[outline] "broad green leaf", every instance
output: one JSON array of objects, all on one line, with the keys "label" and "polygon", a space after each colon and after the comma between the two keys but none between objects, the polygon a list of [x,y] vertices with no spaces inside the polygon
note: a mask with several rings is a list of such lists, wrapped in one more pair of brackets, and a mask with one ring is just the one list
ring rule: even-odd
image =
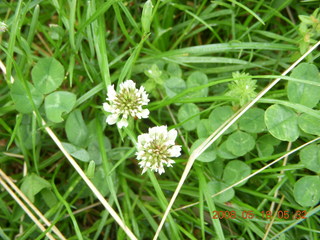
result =
[{"label": "broad green leaf", "polygon": [[21,148],[20,143],[23,144],[26,149],[32,149],[33,147],[32,138],[35,137],[35,143],[33,144],[37,145],[39,143],[40,139],[40,133],[38,129],[36,128],[33,133],[32,128],[32,116],[28,114],[29,115],[25,114],[22,116],[22,120],[21,123],[19,127],[19,134],[21,138],[19,142],[16,138],[16,141],[15,141],[17,145]]},{"label": "broad green leaf", "polygon": [[217,159],[209,164],[207,164],[209,170],[213,177],[214,175],[215,179],[221,179],[222,177],[222,175],[224,167],[224,160],[220,158],[215,158]]},{"label": "broad green leaf", "polygon": [[68,153],[77,159],[81,161],[86,162],[90,161],[90,157],[88,152],[84,149],[80,147],[75,146],[72,144],[63,142],[62,144],[64,148],[68,151]]},{"label": "broad green leaf", "polygon": [[[212,127],[213,132],[214,131],[219,127],[228,119],[234,114],[234,111],[233,111],[231,106],[225,106],[221,107],[218,107],[211,112],[209,116],[210,123]],[[238,125],[234,124],[226,130],[224,134],[228,134],[236,130],[237,126]]]},{"label": "broad green leaf", "polygon": [[212,132],[212,129],[211,128],[209,119],[201,119],[197,126],[197,132],[198,138],[206,138],[210,136]]},{"label": "broad green leaf", "polygon": [[[22,84],[19,80],[17,80],[12,84],[11,91],[11,96],[17,110],[18,111],[22,113],[30,113],[34,110],[27,94],[27,92]],[[43,96],[40,92],[35,89],[33,85],[29,82],[27,82],[28,87],[30,90],[31,96],[36,108],[38,108],[41,104],[43,100]]]},{"label": "broad green leaf", "polygon": [[[228,185],[222,182],[214,181],[208,182],[207,189],[211,197],[214,194],[219,192],[228,187]],[[213,198],[213,199],[215,202],[224,203],[230,201],[234,196],[234,189],[232,188],[224,192]]]},{"label": "broad green leaf", "polygon": [[76,97],[75,94],[69,92],[63,91],[57,91],[53,93],[52,93],[45,98],[45,109],[46,115],[49,120],[53,122],[58,123],[63,121],[63,118],[61,117],[63,113],[69,113],[72,109],[74,106],[76,101]]},{"label": "broad green leaf", "polygon": [[264,157],[271,156],[274,151],[274,147],[270,144],[265,144],[262,142],[258,142],[257,141],[256,146],[258,153],[259,157]]},{"label": "broad green leaf", "polygon": [[106,121],[106,117],[103,113],[99,113],[91,120],[87,126],[87,128],[89,132],[89,138],[97,138],[98,129],[97,126],[98,125],[100,126],[102,131],[104,131],[107,125]]},{"label": "broad green leaf", "polygon": [[224,141],[218,148],[218,153],[217,151],[218,156],[224,159],[233,159],[237,158],[237,155],[232,154],[227,148],[227,141]]},{"label": "broad green leaf", "polygon": [[[196,71],[198,72],[194,72],[188,77],[187,82],[187,88],[192,88],[204,85],[208,83],[208,78],[206,74]],[[202,89],[192,93],[188,94],[188,97],[207,97],[208,95],[208,88],[202,88]]]},{"label": "broad green leaf", "polygon": [[166,80],[164,85],[167,95],[167,96],[171,98],[180,93],[186,89],[186,84],[184,80],[180,78],[176,77],[172,77]]},{"label": "broad green leaf", "polygon": [[230,135],[226,141],[226,146],[229,151],[233,154],[237,156],[242,156],[244,155],[253,149],[255,145],[255,139],[249,134],[244,132],[238,131],[237,131]]},{"label": "broad green leaf", "polygon": [[[97,167],[95,172],[94,177],[92,180],[93,184],[99,189],[100,193],[104,196],[106,196],[109,192],[108,184],[106,180],[107,177],[104,170],[103,171],[103,167]],[[115,178],[115,174],[112,174],[112,178]],[[116,182],[116,179],[114,179],[113,182]]]},{"label": "broad green leaf", "polygon": [[53,208],[57,203],[58,202],[57,198],[54,193],[50,189],[46,188],[42,190],[41,193],[40,192],[42,198],[46,204],[49,208]]},{"label": "broad green leaf", "polygon": [[271,135],[270,134],[266,134],[262,136],[256,141],[256,147],[260,158],[261,157],[265,157],[270,156],[273,154],[274,150],[274,146],[277,146],[281,141],[275,138]]},{"label": "broad green leaf", "polygon": [[300,151],[300,158],[301,162],[305,165],[306,168],[314,172],[319,173],[320,173],[320,145],[318,144],[312,144],[304,148]]},{"label": "broad green leaf", "polygon": [[[109,193],[110,192],[109,189],[107,179],[106,181],[107,176],[104,171],[102,166],[96,166],[95,168],[95,172],[93,178],[90,179],[103,196],[107,196]],[[80,197],[83,198],[92,197],[92,192],[90,191],[89,190],[86,185],[82,180],[76,187],[74,191],[78,193],[80,193]],[[113,182],[116,183],[115,174],[110,175],[114,178]]]},{"label": "broad green leaf", "polygon": [[32,70],[32,79],[35,85],[36,89],[40,92],[44,94],[47,94],[55,90],[62,84],[64,77],[64,69],[60,62],[58,61],[54,58],[50,57],[51,58],[44,58],[39,60]]},{"label": "broad green leaf", "polygon": [[269,144],[273,146],[276,146],[280,144],[281,142],[281,141],[269,134],[266,134],[262,136],[258,139],[258,142],[263,142],[261,143]]},{"label": "broad green leaf", "polygon": [[45,188],[51,188],[51,186],[49,182],[44,179],[33,173],[31,174],[26,176],[23,180],[23,182],[21,186],[21,191],[29,198],[31,202],[34,202],[35,195]]},{"label": "broad green leaf", "polygon": [[239,126],[240,130],[241,130],[252,133],[259,133],[265,130],[266,128],[264,121],[264,110],[259,108],[250,108],[239,120]]},{"label": "broad green leaf", "polygon": [[[100,149],[99,144],[97,137],[95,138],[90,138],[88,148],[88,152],[90,156],[90,159],[94,160],[95,164],[100,165],[102,162],[102,158]],[[104,135],[103,141],[104,139],[104,148],[105,148],[107,152],[111,149],[111,145],[110,140],[106,137]]]},{"label": "broad green leaf", "polygon": [[[107,152],[108,156],[108,159],[113,160],[119,160],[126,156],[127,153],[131,150],[133,149],[129,147],[119,147],[117,148],[113,148]],[[135,157],[134,152],[131,153],[133,154],[130,154],[127,158]]]},{"label": "broad green leaf", "polygon": [[152,91],[156,88],[157,84],[153,79],[149,79],[143,83],[143,86],[147,92],[151,92]]},{"label": "broad green leaf", "polygon": [[[215,160],[216,158],[216,150],[213,144],[203,152],[196,160],[203,162],[210,162]],[[197,140],[196,140],[191,147],[190,152],[192,152],[206,140],[206,138],[201,138]]]},{"label": "broad green leaf", "polygon": [[275,104],[271,106],[266,110],[265,115],[265,121],[268,131],[276,138],[283,141],[287,141],[292,142],[296,140],[299,136],[298,122],[296,113],[287,107]]},{"label": "broad green leaf", "polygon": [[179,65],[175,63],[168,63],[167,69],[167,73],[172,77],[174,77],[181,78],[182,76],[182,71]]},{"label": "broad green leaf", "polygon": [[88,135],[88,130],[86,125],[84,121],[80,110],[78,109],[77,109],[71,113],[70,114],[67,119],[65,127],[66,132],[68,140],[73,144],[77,146],[84,147],[88,146],[87,145]]},{"label": "broad green leaf", "polygon": [[[200,120],[200,116],[198,115],[194,117],[191,116],[198,114],[200,112],[198,106],[192,103],[186,103],[188,104],[183,104],[180,108],[178,112],[178,120],[181,122],[186,121],[184,120],[190,119],[182,125],[182,126],[185,130],[190,131],[196,129],[197,125]],[[188,118],[192,117],[191,119]]]},{"label": "broad green leaf", "polygon": [[[298,82],[289,81],[287,91],[288,97],[291,102],[298,103],[306,106],[312,108],[316,106],[320,99],[320,87]],[[320,83],[320,77],[319,72],[316,66],[312,64],[306,63],[301,63],[293,70],[290,76],[291,77],[303,80],[306,80]]]},{"label": "broad green leaf", "polygon": [[143,72],[149,77],[149,78],[154,80],[160,84],[161,83],[162,85],[162,80],[160,80],[162,73],[162,71],[158,68],[157,64],[152,64],[152,66],[148,69]]},{"label": "broad green leaf", "polygon": [[305,176],[300,179],[295,183],[294,188],[294,197],[297,203],[304,207],[311,207],[316,205],[320,200],[320,176]]},{"label": "broad green leaf", "polygon": [[315,135],[320,135],[320,119],[314,117],[309,115],[309,114],[304,113],[299,116],[298,121],[299,126],[304,132]]},{"label": "broad green leaf", "polygon": [[[223,173],[223,181],[229,185],[231,185],[250,175],[251,171],[251,168],[247,164],[242,161],[238,160],[232,160],[234,161],[230,161],[226,166]],[[239,187],[243,185],[247,182],[247,180],[237,185],[236,187]]]}]

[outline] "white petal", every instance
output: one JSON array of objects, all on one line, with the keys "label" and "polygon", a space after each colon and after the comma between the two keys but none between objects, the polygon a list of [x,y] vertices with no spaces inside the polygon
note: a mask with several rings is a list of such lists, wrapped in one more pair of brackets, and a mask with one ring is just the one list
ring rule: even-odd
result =
[{"label": "white petal", "polygon": [[175,163],[175,161],[171,159],[168,159],[167,163],[170,164],[170,165]]},{"label": "white petal", "polygon": [[148,168],[144,167],[142,171],[141,175],[145,173],[146,172]]},{"label": "white petal", "polygon": [[106,122],[110,125],[112,125],[116,123],[118,119],[118,115],[116,114],[112,114],[107,117]]},{"label": "white petal", "polygon": [[138,160],[142,159],[142,158],[145,153],[144,151],[140,151],[136,152],[136,155]]},{"label": "white petal", "polygon": [[139,90],[139,95],[141,96],[142,104],[143,105],[147,105],[150,100],[148,99],[148,95],[144,90],[143,86],[141,86]]},{"label": "white petal", "polygon": [[143,109],[141,112],[141,117],[144,118],[148,118],[150,111],[147,109]]},{"label": "white petal", "polygon": [[166,163],[167,165],[167,167],[172,167],[172,163],[173,164],[176,162],[171,159],[168,159]]},{"label": "white petal", "polygon": [[176,141],[175,140],[177,136],[177,131],[174,129],[173,129],[168,132],[168,136],[167,139],[172,141]]},{"label": "white petal", "polygon": [[153,136],[157,135],[166,134],[167,134],[167,126],[156,126],[158,127],[149,128],[149,134]]},{"label": "white petal", "polygon": [[158,165],[157,167],[156,162],[152,167],[151,165],[151,170],[157,172],[158,168]]},{"label": "white petal", "polygon": [[170,157],[178,157],[182,154],[180,153],[181,149],[181,146],[177,145],[176,145],[172,146],[172,147],[168,149],[168,151],[170,155]]},{"label": "white petal", "polygon": [[107,100],[112,101],[116,99],[116,96],[117,94],[114,88],[114,85],[109,85],[108,87],[108,91],[107,96],[108,96]]},{"label": "white petal", "polygon": [[146,163],[145,161],[141,161],[137,164],[141,167],[139,168],[145,167]]},{"label": "white petal", "polygon": [[143,145],[147,142],[151,141],[151,140],[149,136],[149,134],[142,134],[138,136],[138,143],[142,145]]},{"label": "white petal", "polygon": [[124,82],[122,86],[122,88],[133,89],[135,89],[136,84],[131,80],[128,80]]},{"label": "white petal", "polygon": [[105,111],[110,112],[112,113],[114,109],[113,108],[112,106],[107,103],[103,103],[103,107]]},{"label": "white petal", "polygon": [[123,117],[120,121],[119,120],[117,124],[118,128],[127,127],[128,125],[128,121],[124,118]]},{"label": "white petal", "polygon": [[164,170],[163,166],[160,166],[158,169],[158,171],[159,175],[160,175],[166,171]]}]

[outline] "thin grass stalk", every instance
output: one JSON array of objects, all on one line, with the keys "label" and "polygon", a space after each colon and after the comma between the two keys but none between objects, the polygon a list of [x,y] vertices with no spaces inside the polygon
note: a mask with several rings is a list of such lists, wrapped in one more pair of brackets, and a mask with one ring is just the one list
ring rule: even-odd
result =
[{"label": "thin grass stalk", "polygon": [[[320,205],[317,206],[317,207],[309,211],[308,212],[306,216],[305,215],[305,219],[303,218],[301,218],[291,224],[290,225],[283,229],[275,235],[272,237],[270,237],[270,240],[279,239],[280,234],[281,235],[292,228],[296,225],[300,223],[306,219],[319,212],[320,210]],[[317,232],[320,233],[320,231]]]},{"label": "thin grass stalk", "polygon": [[[271,202],[270,208],[269,210],[270,212],[274,212],[275,202],[273,202],[275,201]],[[283,177],[284,171],[285,170],[281,170],[280,172],[280,176],[278,178],[278,182],[280,182]],[[287,146],[287,151],[286,149],[287,153],[291,148],[292,146],[292,142],[289,142]],[[282,166],[286,166],[288,158],[288,155],[286,158],[285,156]],[[279,192],[279,188],[277,188],[274,194],[274,198],[277,198]],[[266,225],[266,229],[268,226],[269,225]]]},{"label": "thin grass stalk", "polygon": [[[153,239],[157,239],[167,217],[182,187],[184,182],[190,171],[196,158],[197,158],[215,141],[233,124],[247,111],[263,96],[274,86],[282,79],[278,78],[273,81],[266,87],[251,101],[243,107],[222,125],[223,126],[220,131],[216,131],[210,136],[197,148],[193,151],[189,158],[186,166],[181,178],[175,191],[171,199],[162,219],[156,232]],[[312,47],[295,62],[286,70],[280,76],[285,76],[301,62],[308,55],[313,51],[320,45],[320,41],[319,41]]]},{"label": "thin grass stalk", "polygon": [[[39,228],[43,233],[44,231],[45,233],[46,229],[42,224],[34,215],[28,208],[19,198],[10,188],[2,179],[4,178],[0,177],[0,183],[4,188],[11,196],[19,205],[30,218]],[[55,238],[50,234],[52,233],[47,232],[46,235],[50,240],[55,240]]]},{"label": "thin grass stalk", "polygon": [[47,126],[46,127],[46,123],[42,118],[42,124],[45,129],[49,135],[62,152],[68,160],[88,186],[98,199],[115,220],[124,231],[130,239],[134,240],[138,239],[136,237],[129,228],[128,228],[115,211],[109,204],[99,191],[89,179],[77,163],[73,158],[66,150],[63,146],[61,142],[51,129]]},{"label": "thin grass stalk", "polygon": [[[13,189],[19,196],[21,198],[25,201],[28,205],[38,216],[49,228],[52,225],[50,221],[40,212],[37,208],[25,195],[13,182],[0,168],[0,175]],[[52,226],[52,231],[61,239],[66,239],[56,226]]]},{"label": "thin grass stalk", "polygon": [[278,212],[279,212],[281,206],[285,196],[283,195],[280,200],[280,202],[277,207],[276,210],[275,212],[274,210],[274,214],[270,222],[267,226],[267,227],[266,231],[262,240],[266,240],[271,230],[271,228],[274,222]]}]

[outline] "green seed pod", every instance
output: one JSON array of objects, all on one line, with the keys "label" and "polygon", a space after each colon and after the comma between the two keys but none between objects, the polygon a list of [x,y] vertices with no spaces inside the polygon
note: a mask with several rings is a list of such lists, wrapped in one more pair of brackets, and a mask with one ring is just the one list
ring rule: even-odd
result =
[{"label": "green seed pod", "polygon": [[152,12],[153,5],[151,0],[147,0],[143,7],[142,15],[141,19],[143,32],[146,33],[150,32],[150,26],[151,22]]}]

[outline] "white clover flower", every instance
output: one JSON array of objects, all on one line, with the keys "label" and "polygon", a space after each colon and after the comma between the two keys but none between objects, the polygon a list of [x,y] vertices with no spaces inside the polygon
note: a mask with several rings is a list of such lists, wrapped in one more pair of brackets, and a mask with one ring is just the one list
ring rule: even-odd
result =
[{"label": "white clover flower", "polygon": [[136,154],[139,161],[140,168],[143,168],[142,174],[146,172],[148,168],[160,174],[165,173],[164,166],[165,165],[168,167],[172,167],[172,164],[176,162],[169,158],[181,156],[181,146],[175,144],[175,140],[177,136],[177,131],[174,129],[167,131],[167,126],[161,126],[157,127],[149,128],[149,133],[145,134],[142,134],[138,136],[137,150]]},{"label": "white clover flower", "polygon": [[0,22],[0,32],[4,32],[7,31],[8,26],[6,25],[7,24],[1,21]]},{"label": "white clover flower", "polygon": [[110,103],[104,103],[103,106],[104,110],[112,114],[107,117],[106,122],[110,125],[117,123],[117,126],[120,128],[128,126],[128,119],[130,116],[134,118],[148,118],[149,114],[149,109],[142,109],[142,105],[147,105],[149,101],[148,95],[142,85],[139,90],[136,88],[136,84],[131,80],[128,80],[120,84],[120,91],[117,93],[114,88],[114,85],[108,86],[108,91],[106,100]]}]

